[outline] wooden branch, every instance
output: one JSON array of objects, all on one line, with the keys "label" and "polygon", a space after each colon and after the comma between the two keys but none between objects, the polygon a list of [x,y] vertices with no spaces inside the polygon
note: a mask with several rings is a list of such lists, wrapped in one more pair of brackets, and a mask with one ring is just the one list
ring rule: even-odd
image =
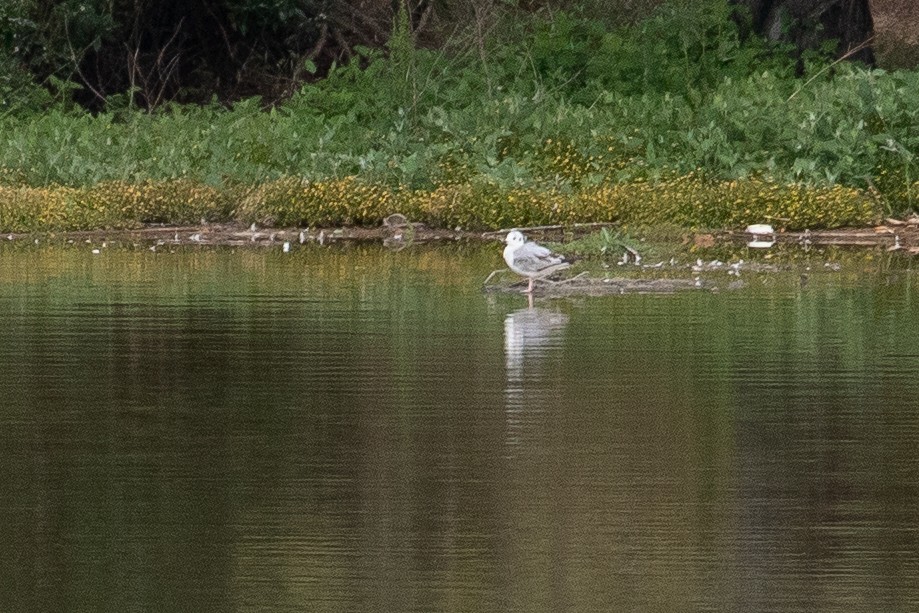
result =
[{"label": "wooden branch", "polygon": [[353,53],[348,43],[342,34],[338,29],[333,29],[333,37],[336,41],[340,47],[346,58],[350,61],[353,57]]},{"label": "wooden branch", "polygon": [[301,64],[307,60],[314,60],[322,51],[325,46],[328,39],[329,28],[327,23],[323,23],[320,33],[319,39],[314,47],[306,54],[305,58],[302,58]]},{"label": "wooden branch", "polygon": [[577,229],[584,228],[599,228],[615,226],[619,224],[613,222],[592,222],[588,223],[563,224],[521,227],[515,227],[481,233],[483,238],[502,235],[514,230],[525,232],[559,230],[563,230],[569,228]]},{"label": "wooden branch", "polygon": [[429,4],[423,11],[418,23],[412,28],[412,38],[413,42],[417,42],[418,36],[425,28],[434,8],[433,4]]},{"label": "wooden branch", "polygon": [[292,73],[290,76],[288,85],[284,89],[284,96],[291,95],[296,89],[301,82],[302,76],[306,62],[315,60],[325,48],[329,37],[329,28],[327,23],[323,23],[320,32],[319,38],[315,45],[306,53],[300,55],[294,65]]}]

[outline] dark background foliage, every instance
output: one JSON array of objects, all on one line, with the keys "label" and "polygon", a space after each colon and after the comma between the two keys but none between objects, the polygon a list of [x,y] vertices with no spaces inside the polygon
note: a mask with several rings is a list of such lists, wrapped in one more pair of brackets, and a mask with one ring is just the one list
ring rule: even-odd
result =
[{"label": "dark background foliage", "polygon": [[[288,98],[303,82],[325,76],[333,67],[367,55],[366,50],[386,50],[400,8],[405,12],[414,46],[442,49],[457,44],[485,49],[483,41],[503,18],[541,13],[550,17],[559,10],[591,17],[610,27],[635,22],[662,2],[654,0],[5,0],[0,10],[0,93],[27,97],[30,105],[41,105],[43,92],[27,91],[29,83],[38,84],[52,96],[95,110],[124,106],[151,108],[170,102],[189,103],[230,102],[258,94],[267,105]],[[737,16],[749,33],[793,43],[799,51],[821,48],[828,40],[838,41],[833,48],[839,56],[867,41],[873,28],[868,0],[736,0]],[[560,53],[558,44],[551,47],[555,57],[544,58],[547,67],[589,76],[571,62],[581,63],[600,37],[598,32],[566,31],[563,23],[552,36],[572,38],[571,54]],[[868,62],[874,61],[869,43],[851,57]]]}]

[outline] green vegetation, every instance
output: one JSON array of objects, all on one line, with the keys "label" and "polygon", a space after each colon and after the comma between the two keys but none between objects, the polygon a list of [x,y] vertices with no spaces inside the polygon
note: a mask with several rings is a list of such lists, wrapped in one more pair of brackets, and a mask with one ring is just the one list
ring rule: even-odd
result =
[{"label": "green vegetation", "polygon": [[919,71],[883,72],[814,55],[805,57],[802,77],[787,50],[740,37],[725,1],[667,3],[638,24],[613,28],[574,12],[541,12],[497,22],[487,37],[457,36],[437,51],[414,46],[406,19],[398,20],[386,53],[358,47],[359,60],[333,67],[326,78],[304,85],[287,100],[266,110],[256,97],[229,107],[165,104],[151,113],[112,102],[106,111],[93,115],[56,103],[45,90],[17,85],[14,76],[0,82],[7,110],[0,117],[0,230],[13,231],[130,226],[153,221],[179,223],[204,219],[292,225],[375,223],[394,211],[437,225],[488,228],[588,221],[617,221],[627,224],[673,223],[690,227],[730,227],[765,221],[787,228],[851,226],[915,209],[919,195],[919,104]]}]

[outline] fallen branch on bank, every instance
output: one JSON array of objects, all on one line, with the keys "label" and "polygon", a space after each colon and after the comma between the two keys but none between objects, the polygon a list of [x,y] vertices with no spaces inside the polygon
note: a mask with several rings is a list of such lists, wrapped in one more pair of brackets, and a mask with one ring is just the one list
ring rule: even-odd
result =
[{"label": "fallen branch on bank", "polygon": [[592,229],[606,227],[612,227],[618,225],[616,222],[593,222],[589,223],[560,224],[535,226],[508,228],[481,233],[483,238],[489,238],[504,235],[513,230],[524,232],[537,232],[552,231],[570,229]]}]

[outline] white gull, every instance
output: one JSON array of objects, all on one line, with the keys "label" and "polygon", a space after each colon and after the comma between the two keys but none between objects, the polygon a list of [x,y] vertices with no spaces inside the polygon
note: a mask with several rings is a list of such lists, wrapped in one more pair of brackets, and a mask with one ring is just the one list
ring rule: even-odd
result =
[{"label": "white gull", "polygon": [[570,266],[570,262],[566,261],[564,257],[554,253],[547,248],[527,240],[521,232],[514,230],[509,233],[505,240],[507,244],[503,253],[504,259],[510,269],[514,272],[529,279],[529,286],[525,293],[532,293],[534,280],[545,277]]}]

